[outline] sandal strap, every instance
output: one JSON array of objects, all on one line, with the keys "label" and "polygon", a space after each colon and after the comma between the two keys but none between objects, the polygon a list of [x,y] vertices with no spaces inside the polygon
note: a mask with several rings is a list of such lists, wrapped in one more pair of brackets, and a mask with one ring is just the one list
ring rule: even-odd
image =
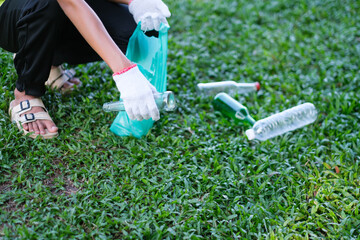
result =
[{"label": "sandal strap", "polygon": [[64,71],[64,75],[66,75],[69,79],[70,81],[73,77],[74,79],[74,77],[76,73],[74,69],[68,69]]},{"label": "sandal strap", "polygon": [[11,108],[12,115],[13,114],[20,115],[29,111],[33,108],[31,107],[42,107],[47,113],[47,111],[41,99],[37,98],[34,99],[21,101],[20,104],[17,105]]},{"label": "sandal strap", "polygon": [[33,113],[23,114],[22,116],[16,115],[14,120],[12,121],[19,122],[21,124],[33,122],[37,120],[48,120],[53,121],[47,112],[36,112],[38,113]]},{"label": "sandal strap", "polygon": [[50,84],[61,76],[63,71],[62,65],[59,66],[54,68],[51,68],[49,76],[47,82],[51,83]]},{"label": "sandal strap", "polygon": [[45,83],[45,85],[49,86],[54,89],[60,89],[65,83],[73,78],[75,78],[74,77],[76,73],[74,69],[72,69],[64,70],[62,66],[61,66],[51,69],[50,74],[48,79]]}]

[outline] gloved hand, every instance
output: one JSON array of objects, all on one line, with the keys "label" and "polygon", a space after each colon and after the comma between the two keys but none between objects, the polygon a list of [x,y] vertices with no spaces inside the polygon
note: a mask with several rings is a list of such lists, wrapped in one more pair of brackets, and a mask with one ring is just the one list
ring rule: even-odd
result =
[{"label": "gloved hand", "polygon": [[120,93],[124,103],[125,109],[130,119],[135,120],[135,119],[140,121],[144,119],[148,119],[151,118],[155,121],[159,120],[160,116],[159,111],[155,102],[154,93],[158,93],[155,88],[144,76],[140,71],[137,65],[135,64],[120,72],[113,74],[113,78]]},{"label": "gloved hand", "polygon": [[172,16],[167,6],[160,0],[132,0],[129,5],[129,11],[133,16],[137,25],[141,20],[141,29],[144,31],[154,30],[159,31],[161,22],[168,25],[166,18]]}]

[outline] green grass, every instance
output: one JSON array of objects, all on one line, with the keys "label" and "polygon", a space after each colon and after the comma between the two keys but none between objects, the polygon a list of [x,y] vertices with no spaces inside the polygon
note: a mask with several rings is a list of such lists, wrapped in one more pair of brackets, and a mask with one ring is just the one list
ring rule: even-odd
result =
[{"label": "green grass", "polygon": [[[168,67],[168,88],[176,93],[179,105],[176,112],[163,115],[146,137],[141,139],[117,137],[108,130],[116,115],[100,111],[102,104],[119,97],[109,69],[101,62],[76,67],[84,82],[82,90],[72,96],[64,97],[55,92],[49,92],[43,99],[60,131],[60,136],[53,141],[32,140],[21,135],[8,117],[7,110],[12,97],[16,76],[10,53],[0,50],[0,201],[0,239],[274,239],[359,239],[360,231],[359,203],[360,193],[360,136],[359,132],[360,110],[360,2],[353,0],[315,1],[295,0],[251,1],[240,0],[204,1],[175,0],[167,2],[172,12],[170,20]],[[259,93],[236,97],[247,107],[256,120],[305,102],[312,102],[320,112],[317,122],[308,126],[264,142],[248,141],[244,134],[246,127],[224,118],[211,107],[211,98],[200,98],[194,90],[197,82],[232,80],[243,82],[261,81],[262,89]]]}]

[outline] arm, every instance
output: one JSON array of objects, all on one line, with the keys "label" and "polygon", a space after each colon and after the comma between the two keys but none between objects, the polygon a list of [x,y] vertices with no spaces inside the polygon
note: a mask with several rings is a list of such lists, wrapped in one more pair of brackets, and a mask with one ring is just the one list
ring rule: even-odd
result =
[{"label": "arm", "polygon": [[[84,0],[58,0],[59,5],[84,38],[89,44],[108,65],[112,70],[113,72],[117,72],[127,67],[131,66],[131,63],[124,55],[112,39],[106,30],[104,26],[96,14],[88,5]],[[117,1],[127,2],[130,0],[118,0]]]},{"label": "arm", "polygon": [[[130,119],[135,119],[139,120],[152,118],[157,121],[160,117],[153,94],[157,91],[144,76],[140,71],[137,66],[132,64],[121,51],[109,35],[101,21],[96,14],[84,0],[57,0],[60,6],[73,24],[89,44],[108,65],[114,73],[113,78],[124,102],[126,111]],[[120,0],[123,2],[127,2],[130,0]]]}]

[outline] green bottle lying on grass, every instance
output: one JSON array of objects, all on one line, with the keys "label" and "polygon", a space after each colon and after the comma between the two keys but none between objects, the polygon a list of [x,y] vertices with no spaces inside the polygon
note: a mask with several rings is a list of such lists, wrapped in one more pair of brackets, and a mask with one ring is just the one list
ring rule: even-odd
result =
[{"label": "green bottle lying on grass", "polygon": [[223,93],[218,93],[215,97],[213,101],[213,105],[215,109],[215,110],[219,111],[224,115],[236,121],[237,122],[244,122],[252,126],[254,125],[256,121],[251,117],[249,113],[247,108],[230,96],[226,93],[222,92]]}]

